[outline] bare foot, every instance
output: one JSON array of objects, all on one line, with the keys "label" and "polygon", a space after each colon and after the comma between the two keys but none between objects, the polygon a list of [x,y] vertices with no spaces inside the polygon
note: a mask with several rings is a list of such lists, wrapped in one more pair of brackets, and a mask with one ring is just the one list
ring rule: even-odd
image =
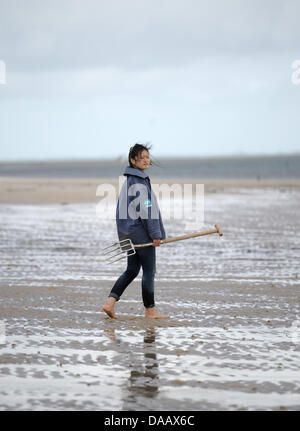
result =
[{"label": "bare foot", "polygon": [[145,318],[169,318],[169,316],[165,315],[160,313],[155,310],[155,307],[151,307],[153,308],[147,308],[145,312]]},{"label": "bare foot", "polygon": [[107,315],[111,318],[119,319],[118,318],[120,317],[116,315],[114,311],[114,305],[116,301],[116,299],[112,297],[109,297],[106,303],[102,308],[102,311],[106,312]]}]

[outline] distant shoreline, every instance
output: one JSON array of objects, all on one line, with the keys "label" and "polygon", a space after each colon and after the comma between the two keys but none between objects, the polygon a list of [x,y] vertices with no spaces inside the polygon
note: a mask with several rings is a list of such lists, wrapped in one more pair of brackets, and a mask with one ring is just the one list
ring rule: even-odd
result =
[{"label": "distant shoreline", "polygon": [[[114,186],[117,194],[119,187],[118,178],[59,178],[0,177],[0,204],[43,204],[56,203],[60,204],[77,203],[96,203],[100,201],[100,197],[96,195],[97,187],[101,184],[110,184]],[[171,186],[173,184],[204,184],[205,193],[221,193],[225,190],[233,189],[266,188],[300,188],[300,180],[258,180],[254,181],[244,180],[224,180],[216,181],[186,178],[187,179],[169,178],[151,178],[152,184],[167,184]]]},{"label": "distant shoreline", "polygon": [[[300,180],[300,154],[281,156],[277,155],[269,156],[250,156],[244,157],[240,156],[230,157],[172,158],[153,158],[153,164],[147,172],[151,179],[163,178],[170,182],[174,177],[178,181],[186,181],[186,179],[211,182],[218,181],[265,181],[276,180],[281,181]],[[86,179],[110,178],[112,182],[122,174],[129,161],[121,157],[116,159],[106,160],[50,161],[28,162],[14,162],[0,163],[0,178],[10,177],[27,178],[63,178],[72,180],[73,178]]]},{"label": "distant shoreline", "polygon": [[[154,158],[163,161],[175,161],[206,160],[219,160],[260,159],[269,159],[292,158],[296,157],[300,159],[300,152],[293,152],[295,153],[278,154],[280,153],[268,154],[243,154],[221,155],[207,155],[199,156],[201,155],[179,156],[172,156],[174,157],[154,155]],[[121,156],[106,158],[79,159],[75,158],[61,159],[41,159],[33,160],[35,159],[21,160],[0,160],[0,168],[2,165],[27,164],[33,165],[36,164],[101,164],[114,163],[127,162],[127,157],[119,155]]]}]

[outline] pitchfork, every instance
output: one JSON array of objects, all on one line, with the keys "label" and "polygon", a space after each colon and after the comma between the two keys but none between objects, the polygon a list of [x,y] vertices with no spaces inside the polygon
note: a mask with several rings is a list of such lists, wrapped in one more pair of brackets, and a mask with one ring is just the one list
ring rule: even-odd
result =
[{"label": "pitchfork", "polygon": [[[102,250],[105,251],[104,255],[107,256],[106,263],[113,263],[136,253],[136,248],[140,248],[144,247],[153,246],[153,242],[146,243],[142,244],[133,244],[130,239],[125,239],[119,242],[116,242],[107,247]],[[217,233],[222,237],[223,233],[219,225],[215,223],[215,229],[179,236],[165,239],[161,240],[161,244],[165,244],[173,242],[210,234]]]}]

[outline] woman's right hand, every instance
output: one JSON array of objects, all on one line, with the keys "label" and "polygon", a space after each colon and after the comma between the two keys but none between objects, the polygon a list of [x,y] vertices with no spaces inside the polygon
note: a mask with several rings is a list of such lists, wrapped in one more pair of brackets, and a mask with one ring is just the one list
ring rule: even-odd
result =
[{"label": "woman's right hand", "polygon": [[153,239],[153,245],[154,247],[162,245],[161,244],[161,239],[159,238],[157,239]]}]

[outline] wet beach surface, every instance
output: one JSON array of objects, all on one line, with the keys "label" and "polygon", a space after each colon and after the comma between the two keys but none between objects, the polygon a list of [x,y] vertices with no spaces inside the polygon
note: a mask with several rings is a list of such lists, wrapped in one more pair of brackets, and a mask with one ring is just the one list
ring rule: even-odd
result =
[{"label": "wet beach surface", "polygon": [[[157,251],[156,300],[158,310],[172,317],[167,320],[144,319],[139,276],[126,290],[116,309],[120,320],[111,320],[100,310],[114,281],[125,268],[125,261],[109,266],[101,258],[101,248],[117,239],[114,220],[97,218],[95,204],[1,205],[0,293],[0,321],[5,324],[5,335],[0,338],[0,410],[281,410],[300,410],[300,223],[299,219],[300,189],[283,187],[275,189],[235,188],[211,191],[205,197],[205,230],[219,223],[225,233],[222,239],[215,235],[162,246]],[[185,233],[183,220],[166,220],[165,225],[168,237]]]}]

